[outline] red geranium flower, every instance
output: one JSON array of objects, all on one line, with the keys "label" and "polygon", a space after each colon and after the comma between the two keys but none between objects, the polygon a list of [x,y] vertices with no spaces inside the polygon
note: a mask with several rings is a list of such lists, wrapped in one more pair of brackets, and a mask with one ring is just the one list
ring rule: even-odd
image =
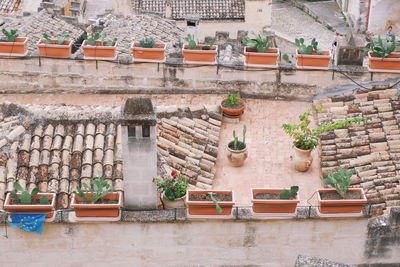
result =
[{"label": "red geranium flower", "polygon": [[176,171],[172,170],[171,175],[173,178],[174,179],[176,179],[177,175]]},{"label": "red geranium flower", "polygon": [[172,189],[171,187],[172,191],[176,191],[176,187],[172,187]]}]

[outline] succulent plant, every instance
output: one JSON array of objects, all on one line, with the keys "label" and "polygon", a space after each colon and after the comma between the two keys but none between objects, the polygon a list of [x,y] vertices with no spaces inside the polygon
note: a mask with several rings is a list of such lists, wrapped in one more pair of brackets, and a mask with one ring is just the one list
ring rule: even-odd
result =
[{"label": "succulent plant", "polygon": [[140,47],[145,48],[153,48],[155,44],[155,40],[152,38],[142,38],[144,39],[140,40],[139,45]]},{"label": "succulent plant", "polygon": [[13,29],[9,31],[5,30],[7,29],[2,29],[3,34],[5,35],[7,43],[8,42],[14,42],[15,40],[18,36],[17,32],[19,31],[15,29]]},{"label": "succulent plant", "polygon": [[[30,193],[22,188],[22,187],[18,182],[14,182],[14,187],[17,191],[21,192],[19,196],[16,192],[11,192],[11,198],[17,200],[19,200],[22,205],[28,205],[32,204],[32,197],[37,195],[39,193],[39,189],[37,187],[32,190],[31,193]],[[39,200],[40,204],[44,205],[48,204],[48,197],[46,196],[41,196]]]}]

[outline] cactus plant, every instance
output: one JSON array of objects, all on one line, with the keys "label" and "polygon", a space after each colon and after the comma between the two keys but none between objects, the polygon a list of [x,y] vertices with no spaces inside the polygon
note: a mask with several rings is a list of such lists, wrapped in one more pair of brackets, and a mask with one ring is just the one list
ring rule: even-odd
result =
[{"label": "cactus plant", "polygon": [[83,188],[78,187],[77,186],[76,191],[72,192],[77,195],[79,198],[83,199],[84,203],[90,203],[94,204],[100,200],[102,198],[113,192],[112,188],[104,178],[98,178],[96,179],[91,179],[90,181],[90,185],[84,184],[83,183]]},{"label": "cactus plant", "polygon": [[323,181],[323,183],[331,186],[336,189],[336,192],[343,198],[345,198],[346,192],[347,192],[350,185],[351,179],[350,180],[351,177],[354,173],[354,171],[349,171],[341,167],[336,171],[328,173],[328,177],[324,179],[324,178],[320,177]]},{"label": "cactus plant", "polygon": [[155,40],[152,38],[142,38],[144,39],[140,40],[139,45],[140,47],[145,48],[153,48],[155,44]]},{"label": "cactus plant", "polygon": [[15,42],[15,40],[18,36],[17,32],[19,31],[15,29],[13,29],[9,31],[5,30],[7,29],[2,29],[3,34],[5,35],[7,43],[8,42]]},{"label": "cactus plant", "polygon": [[234,129],[233,134],[234,141],[233,139],[233,145],[232,149],[237,150],[241,150],[246,148],[245,137],[247,130],[246,125],[244,125],[243,128],[243,141],[239,141],[237,135],[236,137],[236,132]]},{"label": "cactus plant", "polygon": [[321,55],[322,53],[323,52],[318,49],[318,43],[315,38],[313,38],[310,45],[306,45],[304,42],[304,38],[296,38],[295,41],[295,43],[298,48],[299,54],[316,54]]},{"label": "cactus plant", "polygon": [[[57,38],[57,44],[59,45],[63,45],[66,39],[70,38],[70,37],[68,32],[62,32]],[[48,34],[44,32],[43,37],[45,39],[45,43],[49,44],[53,44],[52,40]]]},{"label": "cactus plant", "polygon": [[[91,36],[89,36],[85,34],[83,37],[86,41],[87,39],[87,44],[93,46],[112,46],[117,40],[117,38],[116,38],[106,41],[106,33],[104,33],[100,35],[99,33],[96,33]],[[101,37],[101,41],[100,42],[96,44],[96,41],[100,39]]]},{"label": "cactus plant", "polygon": [[[11,192],[11,195],[12,199],[17,200],[19,200],[22,205],[28,205],[32,204],[32,197],[38,194],[39,193],[39,189],[37,187],[32,190],[31,193],[30,193],[22,188],[22,187],[18,182],[14,182],[14,187],[17,191],[21,192],[19,197],[16,192]],[[46,196],[41,196],[39,200],[39,201],[41,205],[45,205],[48,204],[48,197]]]},{"label": "cactus plant", "polygon": [[211,199],[211,200],[215,206],[217,212],[221,214],[222,213],[222,209],[218,203],[218,202],[215,197],[215,193],[211,192],[208,192],[207,194]]},{"label": "cactus plant", "polygon": [[242,45],[246,47],[249,47],[254,49],[259,53],[264,53],[265,51],[265,50],[269,49],[271,45],[270,44],[268,41],[268,37],[264,35],[258,34],[253,33],[253,36],[254,34],[255,38],[244,38],[242,41]]},{"label": "cactus plant", "polygon": [[289,189],[285,189],[281,191],[280,196],[279,194],[280,199],[291,199],[295,197],[296,197],[297,193],[298,193],[299,187],[297,186],[291,186],[291,188]]},{"label": "cactus plant", "polygon": [[194,40],[194,35],[192,34],[188,34],[185,38],[185,40],[188,44],[188,48],[191,49],[196,49],[197,44],[196,43]]},{"label": "cactus plant", "polygon": [[[396,41],[396,37],[393,35],[390,40],[386,41],[383,41],[380,36],[375,40],[373,40],[369,42],[369,48],[363,48],[364,51],[370,51],[372,52],[374,57],[386,58],[390,53],[394,52],[396,45]],[[400,45],[398,45],[396,46],[400,46]]]}]

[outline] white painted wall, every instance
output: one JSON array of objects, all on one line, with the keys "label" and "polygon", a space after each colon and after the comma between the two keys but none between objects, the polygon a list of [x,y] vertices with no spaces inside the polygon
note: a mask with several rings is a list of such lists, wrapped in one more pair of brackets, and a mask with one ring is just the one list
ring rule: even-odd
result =
[{"label": "white painted wall", "polygon": [[371,0],[371,7],[368,26],[368,29],[376,34],[380,34],[382,35],[386,34],[386,30],[389,25],[393,25],[393,30],[396,35],[400,35],[400,0]]}]

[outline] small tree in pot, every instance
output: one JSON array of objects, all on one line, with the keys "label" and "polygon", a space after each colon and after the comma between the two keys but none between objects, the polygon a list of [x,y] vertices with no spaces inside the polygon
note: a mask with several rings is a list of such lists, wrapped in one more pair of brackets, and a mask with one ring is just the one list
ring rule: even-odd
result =
[{"label": "small tree in pot", "polygon": [[232,166],[239,167],[243,165],[248,155],[247,148],[245,141],[245,138],[247,130],[246,125],[244,125],[243,128],[243,137],[242,141],[239,141],[238,136],[237,138],[236,133],[235,129],[233,132],[233,136],[234,140],[229,143],[227,149],[227,156]]},{"label": "small tree in pot", "polygon": [[320,136],[323,133],[328,132],[332,130],[341,128],[349,126],[356,123],[363,123],[371,118],[354,118],[338,121],[333,122],[326,124],[322,124],[317,127],[313,129],[308,126],[312,122],[309,118],[312,114],[312,110],[310,109],[305,112],[299,116],[300,123],[296,124],[283,124],[282,127],[285,132],[294,139],[293,144],[296,152],[294,162],[294,166],[297,171],[307,171],[312,163],[311,150],[319,144]]}]

